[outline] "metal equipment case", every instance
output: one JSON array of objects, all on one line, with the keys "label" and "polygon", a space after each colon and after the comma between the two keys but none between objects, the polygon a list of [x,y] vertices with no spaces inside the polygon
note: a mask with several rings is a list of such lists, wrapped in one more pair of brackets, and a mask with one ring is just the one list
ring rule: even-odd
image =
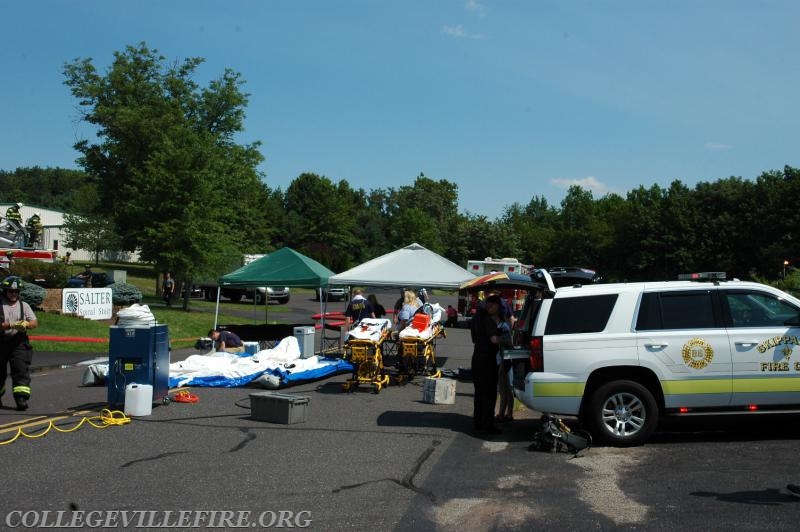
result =
[{"label": "metal equipment case", "polygon": [[125,389],[128,384],[134,383],[151,385],[153,389],[153,401],[167,401],[169,386],[169,338],[167,325],[155,325],[140,327],[122,326],[110,326],[109,367],[107,381],[109,406],[115,407],[123,405],[125,401]]},{"label": "metal equipment case", "polygon": [[251,417],[256,420],[282,424],[292,424],[304,422],[306,421],[309,397],[276,392],[262,392],[250,394],[251,410]]},{"label": "metal equipment case", "polygon": [[423,389],[423,402],[431,404],[454,404],[456,396],[456,380],[445,378],[437,378],[427,377],[424,382]]}]

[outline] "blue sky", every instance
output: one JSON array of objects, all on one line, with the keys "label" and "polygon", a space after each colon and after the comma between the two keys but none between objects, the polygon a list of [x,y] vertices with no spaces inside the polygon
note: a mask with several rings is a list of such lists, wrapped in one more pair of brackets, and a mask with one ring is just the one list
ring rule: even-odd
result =
[{"label": "blue sky", "polygon": [[242,143],[261,141],[267,184],[284,189],[302,172],[314,172],[365,190],[411,185],[418,174],[458,182],[460,211],[496,218],[506,205],[540,196],[559,206],[569,184],[580,184],[600,196],[679,179],[688,185],[733,176],[753,179],[764,171],[800,165],[800,2],[789,0],[618,1],[588,0],[407,0],[403,1],[335,0],[302,1],[211,0],[0,0],[0,102],[0,170],[29,166],[76,168],[73,143],[94,133],[77,119],[76,103],[63,83],[63,63],[88,56],[104,72],[114,52],[143,40],[172,61],[201,56],[206,61],[197,72],[202,85],[229,68],[241,73],[250,96]]}]

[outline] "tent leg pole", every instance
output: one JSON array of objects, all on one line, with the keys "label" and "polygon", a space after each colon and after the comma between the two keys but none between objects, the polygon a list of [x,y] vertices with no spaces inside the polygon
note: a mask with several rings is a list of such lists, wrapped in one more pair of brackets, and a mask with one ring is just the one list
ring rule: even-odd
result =
[{"label": "tent leg pole", "polygon": [[215,316],[214,321],[214,327],[212,328],[216,329],[218,324],[219,307],[220,303],[220,289],[218,285],[216,300]]}]

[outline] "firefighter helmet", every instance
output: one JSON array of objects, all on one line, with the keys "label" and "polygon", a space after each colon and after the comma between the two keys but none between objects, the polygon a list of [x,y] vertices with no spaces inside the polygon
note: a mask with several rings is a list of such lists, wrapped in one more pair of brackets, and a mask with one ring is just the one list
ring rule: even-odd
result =
[{"label": "firefighter helmet", "polygon": [[23,286],[23,283],[21,278],[17,276],[12,275],[7,277],[3,280],[1,284],[3,290],[21,290]]}]

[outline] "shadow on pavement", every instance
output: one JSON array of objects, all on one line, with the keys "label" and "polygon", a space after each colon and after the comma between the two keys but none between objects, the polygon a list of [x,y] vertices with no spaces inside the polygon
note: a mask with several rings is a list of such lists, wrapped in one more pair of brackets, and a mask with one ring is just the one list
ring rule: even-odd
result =
[{"label": "shadow on pavement", "polygon": [[[387,411],[378,416],[377,425],[387,427],[413,427],[446,429],[472,436],[481,437],[474,431],[472,417],[468,415],[450,412]],[[532,420],[524,419],[507,424],[497,425],[503,432],[497,435],[493,435],[489,438],[494,441],[521,442],[530,441],[533,434],[539,427],[539,420]]]}]

